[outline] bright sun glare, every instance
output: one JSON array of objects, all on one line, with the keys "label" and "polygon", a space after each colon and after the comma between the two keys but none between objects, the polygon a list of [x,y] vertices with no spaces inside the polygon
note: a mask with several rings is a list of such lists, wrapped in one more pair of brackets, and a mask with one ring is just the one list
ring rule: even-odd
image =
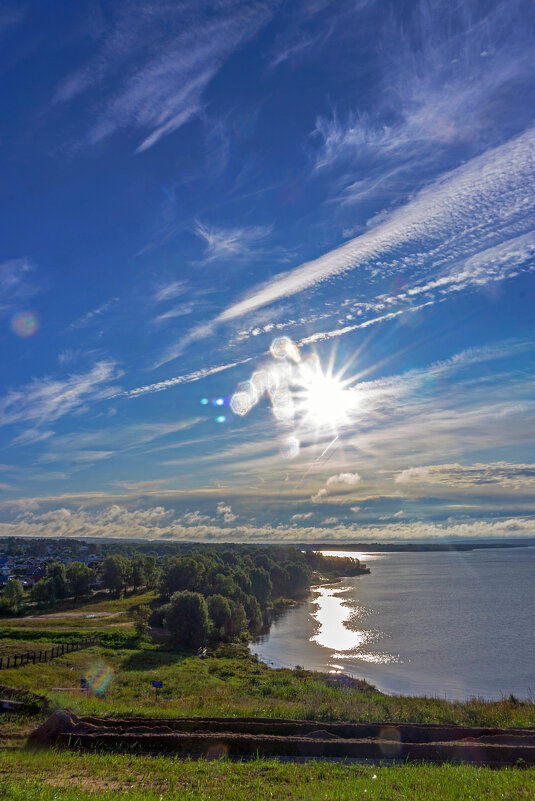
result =
[{"label": "bright sun glare", "polygon": [[354,393],[347,389],[346,383],[337,376],[328,373],[324,373],[318,361],[312,365],[304,364],[301,378],[302,390],[298,393],[299,402],[306,420],[316,428],[322,428],[329,427],[336,431],[340,426],[348,422],[350,409],[354,402]]}]

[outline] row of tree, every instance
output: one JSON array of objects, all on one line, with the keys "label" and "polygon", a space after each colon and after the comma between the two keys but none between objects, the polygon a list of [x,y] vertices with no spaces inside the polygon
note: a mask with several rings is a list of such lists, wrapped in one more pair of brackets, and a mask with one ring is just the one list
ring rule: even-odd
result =
[{"label": "row of tree", "polygon": [[175,642],[183,647],[197,649],[209,642],[228,641],[258,634],[269,620],[274,605],[280,604],[281,599],[297,598],[309,587],[312,571],[305,555],[293,548],[251,548],[247,546],[237,546],[223,551],[213,548],[205,548],[172,557],[163,567],[159,583],[162,604],[150,616],[151,625],[165,626]]}]

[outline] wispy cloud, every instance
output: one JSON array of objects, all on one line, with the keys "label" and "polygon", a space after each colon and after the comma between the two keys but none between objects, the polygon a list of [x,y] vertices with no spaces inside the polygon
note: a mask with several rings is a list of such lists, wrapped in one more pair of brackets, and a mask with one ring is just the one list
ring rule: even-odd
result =
[{"label": "wispy cloud", "polygon": [[532,493],[535,489],[535,463],[517,464],[506,462],[495,462],[493,463],[477,463],[470,465],[462,465],[458,463],[448,464],[439,464],[408,468],[399,473],[395,479],[395,483],[404,487],[409,487],[413,485],[445,485],[449,487],[477,488],[491,485],[494,491],[497,486],[508,489],[522,489]]},{"label": "wispy cloud", "polygon": [[206,243],[204,262],[206,263],[217,260],[224,260],[250,257],[255,251],[255,246],[267,238],[271,232],[272,228],[268,226],[246,226],[238,228],[223,228],[204,224],[198,220],[195,225],[195,234]]},{"label": "wispy cloud", "polygon": [[31,297],[38,292],[38,287],[30,281],[30,277],[35,270],[35,266],[26,258],[9,259],[0,264],[0,314],[10,314],[24,303]]},{"label": "wispy cloud", "polygon": [[[387,274],[402,267],[393,253],[403,247],[409,251],[405,259],[406,268],[431,256],[427,273],[445,269],[448,258],[452,264],[462,258],[468,259],[496,244],[499,236],[503,241],[531,231],[534,225],[535,199],[530,187],[534,178],[535,129],[532,128],[510,142],[473,159],[424,189],[410,202],[390,215],[387,220],[335,250],[271,280],[222,312],[215,322],[229,321],[357,268],[375,270],[377,262],[386,263]],[[445,252],[433,256],[433,247],[444,248]]]},{"label": "wispy cloud", "polygon": [[184,281],[180,280],[178,281],[172,281],[166,284],[160,285],[156,291],[154,297],[157,302],[168,301],[184,294],[188,291],[188,284]]},{"label": "wispy cloud", "polygon": [[67,330],[70,331],[87,327],[97,321],[111,308],[120,301],[118,297],[114,297],[89,311],[73,322],[69,325]]},{"label": "wispy cloud", "polygon": [[[444,2],[429,3],[423,1],[412,4],[408,15],[390,14],[375,49],[376,69],[380,76],[373,113],[354,112],[341,119],[336,113],[330,118],[318,117],[315,134],[322,146],[316,151],[316,165],[321,168],[341,160],[356,166],[367,161],[369,168],[367,177],[346,188],[346,199],[372,192],[379,179],[383,194],[388,182],[397,181],[400,169],[418,167],[418,162],[441,159],[447,149],[453,150],[461,145],[478,148],[498,143],[502,131],[509,135],[514,132],[510,119],[504,120],[510,106],[505,98],[511,91],[532,93],[535,68],[531,57],[532,41],[524,20],[532,17],[527,0],[510,0],[482,5],[474,0],[466,0],[461,5]],[[514,125],[529,123],[533,118],[526,107],[515,115]]]},{"label": "wispy cloud", "polygon": [[195,310],[196,304],[192,302],[184,303],[175,306],[154,318],[153,322],[157,324],[172,319],[189,315]]},{"label": "wispy cloud", "polygon": [[252,358],[247,358],[242,360],[230,363],[200,369],[183,375],[178,376],[148,385],[143,386],[120,393],[115,397],[121,396],[130,397],[137,397],[144,394],[157,392],[165,390],[171,387],[186,383],[191,383],[202,379],[206,377],[235,367],[242,364],[249,362]]},{"label": "wispy cloud", "polygon": [[66,415],[73,413],[89,401],[94,401],[110,397],[116,390],[112,383],[121,375],[114,362],[110,361],[97,362],[87,373],[74,374],[62,380],[50,378],[35,379],[28,384],[18,389],[12,389],[0,399],[0,425],[5,425],[28,422],[35,428],[51,423]]},{"label": "wispy cloud", "polygon": [[97,86],[105,89],[108,99],[88,135],[88,142],[96,143],[115,133],[118,129],[131,128],[142,137],[136,152],[143,152],[183,125],[203,108],[203,92],[229,56],[252,37],[268,21],[277,2],[232,0],[225,3],[215,4],[186,2],[156,6],[135,2],[122,5],[115,13],[114,23],[99,52],[80,69],[63,80],[56,89],[55,102],[67,102]]}]

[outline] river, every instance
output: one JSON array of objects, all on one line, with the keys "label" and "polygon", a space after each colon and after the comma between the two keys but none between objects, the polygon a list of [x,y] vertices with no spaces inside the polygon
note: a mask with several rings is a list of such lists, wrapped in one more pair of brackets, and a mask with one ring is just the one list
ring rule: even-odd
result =
[{"label": "river", "polygon": [[343,673],[365,679],[387,693],[435,696],[461,700],[474,696],[495,700],[512,693],[521,698],[535,696],[535,547],[455,552],[380,553],[324,552],[358,557],[371,568],[371,574],[314,587],[307,601],[285,612],[251,648],[264,661],[275,666],[293,667],[299,664],[308,669]]}]

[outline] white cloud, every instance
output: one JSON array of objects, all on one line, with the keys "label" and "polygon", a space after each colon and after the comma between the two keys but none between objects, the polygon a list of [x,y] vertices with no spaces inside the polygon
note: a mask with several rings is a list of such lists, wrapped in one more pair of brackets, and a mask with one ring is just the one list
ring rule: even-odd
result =
[{"label": "white cloud", "polygon": [[251,358],[247,358],[240,361],[204,368],[189,373],[152,384],[139,387],[134,389],[119,393],[118,396],[133,397],[149,393],[162,391],[181,384],[194,382],[209,376],[235,367],[242,364],[249,362]]},{"label": "white cloud", "polygon": [[[65,506],[47,511],[41,510],[37,501],[26,500],[19,503],[15,519],[0,523],[0,536],[65,537],[87,538],[92,537],[138,539],[146,540],[159,539],[198,541],[224,541],[272,543],[284,542],[355,541],[355,527],[333,524],[329,527],[260,526],[246,525],[231,528],[196,522],[198,512],[191,512],[189,519],[193,525],[185,525],[186,517],[176,518],[174,512],[161,506],[132,510],[115,502],[103,509],[72,509]],[[443,523],[398,521],[392,524],[358,527],[359,542],[430,541],[504,539],[531,537],[533,533],[534,517],[524,516],[494,519],[450,520]]]},{"label": "white cloud", "polygon": [[97,321],[111,308],[117,303],[119,302],[119,298],[114,297],[91,310],[69,325],[67,330],[74,330],[87,327]]},{"label": "white cloud", "polygon": [[[501,231],[503,240],[532,230],[535,201],[531,188],[535,175],[535,128],[531,128],[516,138],[473,159],[419,192],[413,200],[391,214],[387,220],[336,249],[267,282],[221,313],[215,322],[225,322],[297,293],[333,277],[342,275],[358,267],[369,267],[389,259],[396,249],[425,247],[426,254],[433,242],[443,249],[446,238],[449,243],[445,253],[452,259],[469,258],[486,249]],[[437,252],[436,270],[445,257]],[[414,253],[407,255],[407,265],[414,263]]]},{"label": "white cloud", "polygon": [[32,423],[33,428],[52,422],[79,409],[88,401],[94,401],[110,397],[117,389],[110,384],[120,375],[114,361],[102,361],[97,363],[87,373],[73,374],[62,380],[50,378],[35,379],[28,384],[18,389],[12,389],[0,399],[0,425],[27,422]]},{"label": "white cloud", "polygon": [[334,475],[328,478],[326,482],[326,486],[343,485],[353,486],[361,481],[361,476],[357,473],[339,473],[341,474]]},{"label": "white cloud", "polygon": [[195,234],[205,242],[206,249],[204,262],[248,257],[252,255],[255,245],[268,237],[272,229],[267,226],[246,226],[238,228],[223,228],[205,225],[198,220],[195,226]]},{"label": "white cloud", "polygon": [[305,520],[310,518],[313,517],[313,512],[309,512],[307,513],[298,513],[294,514],[291,516],[291,520],[295,521],[300,520]]},{"label": "white cloud", "polygon": [[269,21],[274,2],[256,0],[252,3],[237,1],[229,3],[209,4],[176,3],[150,5],[133,3],[117,10],[96,55],[77,71],[64,79],[56,89],[55,103],[67,102],[95,87],[99,86],[99,96],[106,98],[99,113],[92,107],[92,119],[97,118],[88,135],[88,143],[97,143],[122,129],[131,128],[142,137],[136,152],[143,152],[183,125],[202,109],[204,92],[227,58],[255,35],[262,26]]},{"label": "white cloud", "polygon": [[229,505],[225,505],[223,502],[219,502],[217,505],[216,511],[219,516],[223,516],[224,523],[231,523],[237,519],[237,515],[233,513],[231,508]]},{"label": "white cloud", "polygon": [[[509,92],[521,92],[521,86],[532,86],[535,70],[531,56],[532,40],[521,20],[529,16],[529,1],[511,0],[482,5],[472,0],[466,0],[462,4],[417,2],[412,4],[408,15],[390,15],[374,48],[378,64],[379,85],[376,89],[373,115],[351,113],[342,121],[336,113],[330,118],[318,118],[315,134],[322,144],[316,154],[316,164],[319,168],[339,162],[348,162],[356,166],[366,162],[374,178],[368,182],[369,190],[384,177],[375,167],[377,161],[392,165],[390,179],[406,166],[417,167],[462,145],[475,147],[494,140],[503,124],[503,114],[511,109],[510,102],[503,99]],[[516,117],[523,120],[529,117],[529,111],[516,106]],[[363,198],[366,181],[357,181],[359,193]],[[386,188],[384,181],[379,189],[384,195]]]},{"label": "white cloud", "polygon": [[404,485],[415,484],[439,484],[453,487],[474,488],[483,488],[488,485],[492,485],[495,490],[497,486],[511,490],[515,488],[531,491],[535,490],[535,463],[519,464],[504,462],[494,462],[490,463],[477,463],[470,465],[463,465],[456,463],[430,465],[405,469],[395,477],[395,483]]},{"label": "white cloud", "polygon": [[313,502],[318,502],[325,498],[327,495],[327,490],[324,488],[320,488],[311,498],[312,503]]},{"label": "white cloud", "polygon": [[0,314],[10,314],[38,291],[37,287],[29,281],[29,276],[34,272],[35,268],[31,261],[25,258],[16,258],[0,263]]},{"label": "white cloud", "polygon": [[195,303],[191,302],[186,302],[173,307],[166,312],[159,315],[154,319],[153,323],[161,323],[167,320],[189,315],[196,309]]}]

